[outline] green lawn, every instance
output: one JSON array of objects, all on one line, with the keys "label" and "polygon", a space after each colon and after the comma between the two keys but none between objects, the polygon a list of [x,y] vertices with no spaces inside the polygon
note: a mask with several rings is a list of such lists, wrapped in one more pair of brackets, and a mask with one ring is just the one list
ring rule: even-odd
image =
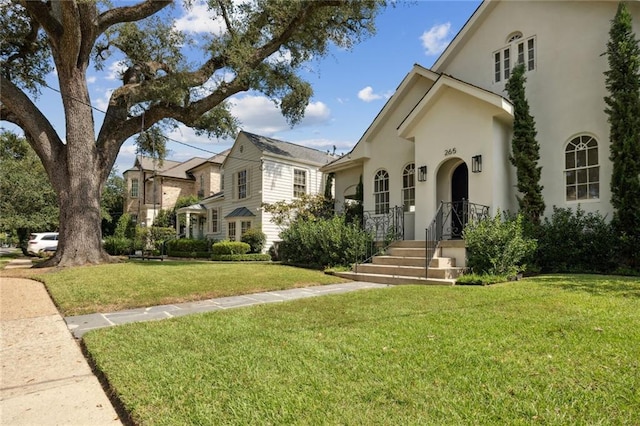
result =
[{"label": "green lawn", "polygon": [[343,282],[340,278],[327,275],[319,271],[309,270],[268,263],[244,263],[184,262],[172,261],[170,262],[133,262],[83,267],[43,274],[33,275],[34,279],[44,282],[63,315],[68,316],[96,312],[110,312],[129,308],[151,306],[258,292],[332,283]]},{"label": "green lawn", "polygon": [[156,322],[140,323],[93,331],[84,337],[87,349],[136,423],[147,425],[203,424],[337,424],[350,425],[535,424],[556,425],[579,424],[640,424],[640,284],[637,279],[591,276],[544,276],[523,281],[486,287],[446,287],[402,286],[191,316]]}]

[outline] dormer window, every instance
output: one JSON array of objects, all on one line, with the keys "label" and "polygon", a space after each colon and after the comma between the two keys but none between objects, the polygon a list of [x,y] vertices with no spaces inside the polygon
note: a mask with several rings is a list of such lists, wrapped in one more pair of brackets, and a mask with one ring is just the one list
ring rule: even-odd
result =
[{"label": "dormer window", "polygon": [[534,70],[536,66],[535,51],[535,36],[524,39],[522,33],[518,32],[514,32],[509,35],[506,40],[507,45],[501,49],[493,53],[493,67],[494,83],[498,83],[509,79],[512,68],[519,64],[525,64],[526,71]]}]

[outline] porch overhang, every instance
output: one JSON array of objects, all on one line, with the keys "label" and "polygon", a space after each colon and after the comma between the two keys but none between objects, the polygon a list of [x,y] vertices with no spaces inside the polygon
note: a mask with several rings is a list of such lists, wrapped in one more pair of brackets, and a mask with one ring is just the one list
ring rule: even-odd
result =
[{"label": "porch overhang", "polygon": [[445,74],[443,74],[403,121],[398,128],[398,135],[401,137],[411,141],[415,141],[415,130],[416,126],[429,112],[445,94],[449,90],[454,90],[464,95],[480,101],[484,103],[494,117],[507,121],[512,120],[514,112],[513,105],[505,98],[492,92],[485,90]]}]

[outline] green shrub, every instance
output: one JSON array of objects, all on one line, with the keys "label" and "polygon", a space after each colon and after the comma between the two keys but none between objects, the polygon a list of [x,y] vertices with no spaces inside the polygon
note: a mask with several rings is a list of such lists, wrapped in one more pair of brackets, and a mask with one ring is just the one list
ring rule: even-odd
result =
[{"label": "green shrub", "polygon": [[202,252],[196,251],[187,252],[175,251],[171,251],[168,255],[172,257],[185,258],[190,258],[205,259],[210,257],[211,253],[207,251]]},{"label": "green shrub", "polygon": [[466,274],[461,276],[456,280],[456,284],[463,285],[489,285],[509,281],[509,277],[505,275],[474,274]]},{"label": "green shrub", "polygon": [[263,249],[264,245],[266,241],[266,236],[260,229],[256,228],[249,228],[241,237],[241,241],[249,244],[250,248],[249,253],[261,253]]},{"label": "green shrub", "polygon": [[575,212],[571,209],[558,208],[554,206],[551,218],[546,218],[539,229],[537,259],[543,272],[589,272],[608,273],[614,270],[616,266],[614,259],[616,252],[617,240],[611,226],[600,213],[586,213],[578,206]]},{"label": "green shrub", "polygon": [[131,214],[125,213],[119,218],[114,232],[114,236],[116,237],[133,239],[136,234],[136,227],[135,223],[132,219]]},{"label": "green shrub", "polygon": [[133,241],[129,239],[124,237],[112,236],[108,236],[104,238],[104,248],[107,253],[114,256],[125,255],[130,254],[133,248]]},{"label": "green shrub", "polygon": [[213,244],[212,249],[213,255],[243,255],[247,253],[250,249],[249,244],[243,242],[231,241],[221,241]]},{"label": "green shrub", "polygon": [[[209,241],[201,239],[189,239],[185,238],[183,239],[176,239],[170,240],[166,243],[167,253],[170,256],[179,256],[174,253],[185,253],[204,252],[208,253],[210,244]],[[186,256],[189,257],[195,257],[193,256]],[[204,257],[208,257],[208,255]]]},{"label": "green shrub", "polygon": [[210,258],[214,261],[270,261],[272,257],[268,254],[254,253],[247,254],[213,254]]},{"label": "green shrub", "polygon": [[278,248],[278,254],[283,261],[290,263],[322,267],[348,265],[355,261],[361,253],[366,253],[373,243],[370,235],[355,225],[346,223],[344,216],[337,216],[330,219],[323,219],[314,221],[300,220],[293,222],[288,229],[284,230],[279,236],[283,239]]},{"label": "green shrub", "polygon": [[477,274],[503,275],[514,276],[525,268],[521,261],[536,250],[536,241],[525,237],[523,233],[523,216],[519,215],[514,219],[504,219],[498,211],[494,218],[489,218],[467,224],[464,231],[464,236],[467,246],[467,254],[468,266]]}]

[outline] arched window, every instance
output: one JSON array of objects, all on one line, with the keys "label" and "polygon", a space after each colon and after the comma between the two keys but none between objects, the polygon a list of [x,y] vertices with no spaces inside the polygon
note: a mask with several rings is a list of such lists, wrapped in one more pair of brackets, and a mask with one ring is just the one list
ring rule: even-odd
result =
[{"label": "arched window", "polygon": [[565,174],[566,196],[566,201],[575,201],[599,198],[599,175],[598,152],[598,143],[593,137],[586,135],[582,135],[574,138],[567,145],[565,151]]},{"label": "arched window", "polygon": [[404,168],[403,173],[403,192],[402,190],[404,212],[411,212],[415,211],[415,163],[410,163]]},{"label": "arched window", "polygon": [[375,214],[384,214],[388,213],[389,209],[389,175],[386,170],[382,169],[377,172],[374,178],[374,194]]}]

